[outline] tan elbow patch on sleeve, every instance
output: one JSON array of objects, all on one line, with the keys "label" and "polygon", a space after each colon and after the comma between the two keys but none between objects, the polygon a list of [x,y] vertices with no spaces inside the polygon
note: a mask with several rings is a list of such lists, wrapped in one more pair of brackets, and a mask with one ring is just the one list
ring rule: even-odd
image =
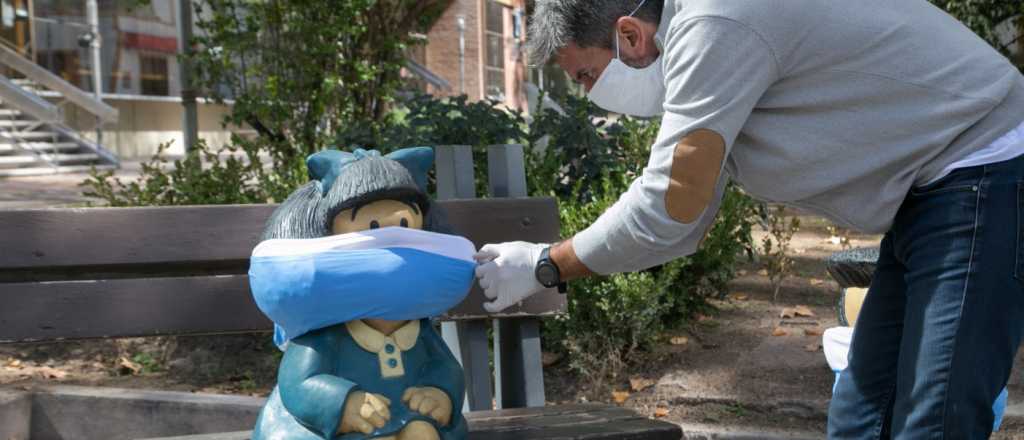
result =
[{"label": "tan elbow patch on sleeve", "polygon": [[711,202],[724,159],[725,151],[725,142],[721,135],[714,131],[706,129],[698,129],[683,137],[677,144],[673,153],[669,184],[665,197],[666,212],[675,220],[682,223],[693,223]]}]

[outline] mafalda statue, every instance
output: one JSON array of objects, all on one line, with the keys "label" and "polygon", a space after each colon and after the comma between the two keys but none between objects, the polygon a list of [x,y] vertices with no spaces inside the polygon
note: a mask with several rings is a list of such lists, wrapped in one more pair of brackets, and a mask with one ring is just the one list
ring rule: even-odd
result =
[{"label": "mafalda statue", "polygon": [[261,242],[253,251],[249,273],[251,288],[258,306],[275,324],[275,341],[284,351],[276,385],[258,419],[252,439],[465,439],[468,428],[461,414],[464,392],[463,371],[428,319],[456,306],[467,294],[473,281],[473,244],[464,238],[441,233],[440,214],[425,194],[426,176],[434,161],[431,148],[408,148],[383,156],[375,151],[356,150],[352,153],[330,150],[311,155],[307,161],[311,181],[290,195],[269,220]]}]

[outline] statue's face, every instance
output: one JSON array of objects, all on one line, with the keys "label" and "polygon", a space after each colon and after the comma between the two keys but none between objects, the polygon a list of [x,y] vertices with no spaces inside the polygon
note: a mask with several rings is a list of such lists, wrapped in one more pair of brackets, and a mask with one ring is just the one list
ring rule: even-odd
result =
[{"label": "statue's face", "polygon": [[423,215],[416,207],[400,201],[392,200],[380,200],[355,208],[342,211],[334,217],[332,225],[332,233],[336,235],[391,226],[423,229]]}]

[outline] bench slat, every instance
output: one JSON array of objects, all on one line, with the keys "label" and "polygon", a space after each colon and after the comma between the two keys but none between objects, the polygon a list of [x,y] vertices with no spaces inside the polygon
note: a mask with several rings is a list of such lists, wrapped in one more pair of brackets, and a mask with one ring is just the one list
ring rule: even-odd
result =
[{"label": "bench slat", "polygon": [[271,324],[254,305],[245,275],[234,276],[134,279],[11,284],[0,284],[0,303],[4,303],[4,311],[0,313],[0,343],[21,341],[181,334],[226,333],[270,329]]},{"label": "bench slat", "polygon": [[[200,270],[211,265],[245,265],[275,205],[229,205],[134,208],[36,209],[0,211],[0,276],[7,274],[0,282],[20,281],[9,277],[11,273],[44,272],[49,269],[82,266],[101,266],[109,270],[117,266],[174,265],[187,264]],[[453,200],[437,202],[446,210],[449,221],[455,229],[478,245],[488,242],[513,240],[546,241],[557,240],[559,235],[557,202],[551,198],[502,198],[498,199]],[[155,269],[140,267],[143,271]]]},{"label": "bench slat", "polygon": [[[679,440],[682,436],[682,428],[671,423],[648,419],[629,409],[599,404],[564,405],[547,407],[471,412],[465,415],[469,425],[468,440],[660,440]],[[147,440],[249,440],[251,433],[245,431],[174,437],[153,438]]]},{"label": "bench slat", "polygon": [[[139,279],[0,284],[0,302],[4,305],[0,313],[0,343],[70,339],[195,334],[231,333],[270,330],[272,325],[258,309],[253,301],[245,274],[224,276]],[[519,307],[514,307],[495,315],[486,314],[482,309],[483,296],[477,285],[462,304],[451,311],[445,318],[452,320],[475,319],[523,314],[534,316],[552,315],[563,309],[565,297],[552,290],[539,294]]]}]

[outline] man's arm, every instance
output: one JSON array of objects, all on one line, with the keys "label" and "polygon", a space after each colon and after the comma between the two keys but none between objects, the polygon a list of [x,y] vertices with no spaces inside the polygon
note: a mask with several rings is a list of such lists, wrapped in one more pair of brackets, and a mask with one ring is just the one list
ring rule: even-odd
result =
[{"label": "man's arm", "polygon": [[550,251],[550,257],[555,265],[559,268],[560,274],[563,281],[568,281],[588,276],[594,273],[582,263],[577,256],[573,247],[571,238],[568,240],[564,240],[553,245]]},{"label": "man's arm", "polygon": [[[697,17],[671,25],[663,53],[666,78],[665,114],[647,166],[626,192],[589,227],[555,246],[550,255],[566,280],[592,273],[605,274],[645,269],[695,252],[714,220],[728,178],[723,174],[724,162],[747,120],[763,94],[780,76],[779,64],[768,42],[750,27],[727,18],[715,17]],[[538,247],[527,242],[484,246],[480,258],[489,262],[478,267],[477,274],[488,298],[497,298],[489,310],[494,311],[519,301],[540,289],[532,275]]]},{"label": "man's arm", "polygon": [[[682,223],[691,223],[698,220],[714,204],[713,210],[717,212],[717,203],[722,195],[715,190],[720,179],[725,153],[725,143],[721,136],[710,130],[698,130],[679,141],[674,150],[668,185],[664,199],[667,214],[676,221]],[[573,239],[568,239],[553,245],[550,254],[553,261],[559,268],[564,281],[580,278],[595,273],[580,260],[573,246]],[[711,221],[706,221],[693,231],[701,235],[700,242],[710,226]],[[714,212],[707,215],[713,221]]]}]

